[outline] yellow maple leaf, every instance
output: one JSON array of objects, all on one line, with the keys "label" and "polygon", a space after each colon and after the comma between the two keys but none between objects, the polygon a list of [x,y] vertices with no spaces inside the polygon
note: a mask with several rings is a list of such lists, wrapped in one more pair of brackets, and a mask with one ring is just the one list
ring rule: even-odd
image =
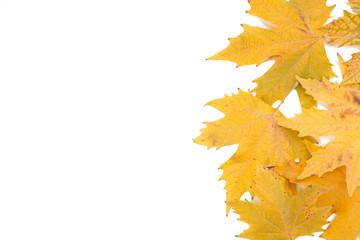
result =
[{"label": "yellow maple leaf", "polygon": [[[220,180],[226,180],[226,214],[232,208],[240,215],[240,219],[250,224],[250,228],[237,237],[259,240],[293,240],[299,236],[311,234],[316,231],[321,231],[328,217],[335,212],[336,216],[322,236],[328,240],[343,239],[355,240],[360,230],[360,68],[360,53],[353,54],[352,59],[346,62],[338,55],[343,80],[341,85],[330,83],[328,79],[335,76],[325,52],[325,40],[342,45],[360,45],[360,16],[344,11],[344,16],[324,26],[333,8],[326,6],[326,0],[249,0],[252,9],[248,13],[269,22],[273,26],[268,29],[243,25],[244,32],[235,38],[231,39],[228,47],[209,59],[214,60],[226,60],[234,62],[239,66],[253,64],[259,65],[269,60],[275,60],[274,65],[262,76],[254,81],[259,85],[251,92],[244,92],[239,89],[239,93],[212,101],[207,104],[224,113],[225,117],[213,122],[206,122],[201,134],[194,142],[209,147],[218,149],[225,146],[237,144],[238,148],[234,155],[219,168],[224,170]],[[294,88],[297,92],[304,112],[291,119],[286,119],[277,108],[271,107],[276,100],[281,100],[280,106]],[[334,136],[333,140],[324,147],[317,147],[315,137]],[[239,200],[245,191],[260,200],[260,205]],[[349,0],[349,4],[355,12],[360,10],[360,0]],[[317,103],[326,105],[329,110],[320,110],[315,107]]]},{"label": "yellow maple leaf", "polygon": [[[291,189],[297,189],[297,184],[301,184],[305,186],[307,186],[311,185],[316,182],[316,183],[320,183],[318,181],[314,181],[319,177],[314,176],[304,179],[301,180],[297,179],[298,177],[304,169],[306,165],[306,160],[302,159],[299,159],[299,161],[293,161],[291,160],[286,162],[285,165],[277,166],[272,166],[272,169],[285,179],[285,186],[289,186],[289,191],[287,190],[288,193],[295,193],[298,191],[291,191]],[[305,143],[308,150],[311,154],[316,151],[317,151],[323,148],[313,144],[318,142],[311,138],[309,139],[304,139],[304,143]],[[313,181],[312,177],[316,179]]]},{"label": "yellow maple leaf", "polygon": [[346,189],[346,167],[341,167],[336,169],[332,172],[328,172],[324,174],[320,177],[316,175],[305,178],[299,179],[298,178],[301,174],[306,166],[306,161],[303,160],[299,162],[288,162],[286,165],[282,166],[275,167],[274,170],[276,172],[281,176],[287,178],[290,182],[302,185],[306,187],[315,184],[319,184],[319,190],[322,194],[319,198],[317,205],[321,207],[328,206],[334,206],[335,202],[341,198],[349,195]]},{"label": "yellow maple leaf", "polygon": [[360,45],[360,37],[359,39],[360,31],[359,27],[360,23],[360,15],[356,15],[351,13],[347,11],[344,11],[344,16],[338,19],[333,21],[325,26],[321,28],[328,36],[330,39],[329,43],[338,43],[340,47],[347,45]]},{"label": "yellow maple leaf", "polygon": [[346,239],[347,240],[356,240],[358,235],[360,231],[360,190],[356,190],[352,197],[346,196],[341,198],[335,199],[337,198],[332,197],[334,200],[333,204],[334,206],[332,212],[337,213],[335,218],[326,230],[320,237],[330,240]]},{"label": "yellow maple leaf", "polygon": [[308,94],[314,96],[316,100],[324,103],[328,106],[330,110],[304,109],[302,113],[291,119],[281,119],[280,125],[300,131],[300,136],[314,135],[319,136],[334,136],[335,138],[322,149],[313,153],[311,159],[307,161],[307,165],[299,178],[305,178],[315,174],[320,176],[327,172],[332,171],[341,166],[346,166],[346,178],[348,191],[351,196],[360,184],[360,102],[360,86],[357,84],[348,85],[340,87],[337,83],[333,84],[326,81],[315,81],[311,79],[304,79],[298,78]]},{"label": "yellow maple leaf", "polygon": [[341,83],[341,85],[351,84],[360,82],[360,53],[355,53],[357,54],[353,54],[351,59],[349,61],[345,62],[342,62],[340,59],[340,66],[343,72],[343,80]]},{"label": "yellow maple leaf", "polygon": [[336,240],[340,239],[355,240],[360,232],[360,188],[356,189],[351,197],[348,194],[346,190],[346,167],[340,167],[332,172],[326,173],[320,178],[316,179],[308,179],[308,184],[311,180],[312,184],[319,182],[325,192],[319,196],[317,206],[321,207],[330,206],[332,207],[330,214],[336,213],[336,216],[329,226],[321,236],[323,238],[330,240]]},{"label": "yellow maple leaf", "polygon": [[352,8],[352,9],[356,11],[360,10],[360,1],[358,0],[349,0],[348,3]]},{"label": "yellow maple leaf", "polygon": [[324,193],[318,197],[317,206],[320,207],[332,206],[332,208],[328,215],[335,213],[336,216],[324,233],[320,236],[328,240],[336,240],[340,239],[355,240],[360,231],[360,189],[357,189],[354,193],[352,197],[348,196],[346,189],[346,168],[342,167],[338,168],[332,172],[325,173],[322,177],[314,176],[299,180],[297,178],[301,173],[306,165],[305,161],[299,162],[301,163],[290,162],[285,166],[275,168],[275,171],[279,173],[282,176],[290,178],[292,182],[301,184],[305,186],[309,186],[315,184],[320,184],[320,190]]},{"label": "yellow maple leaf", "polygon": [[316,204],[318,196],[318,186],[310,186],[301,191],[295,196],[291,197],[286,193],[281,180],[276,174],[271,171],[263,169],[261,165],[257,164],[253,184],[252,184],[254,193],[258,198],[261,204],[253,204],[247,201],[237,201],[234,205],[235,212],[240,215],[239,220],[249,223],[250,227],[237,237],[244,238],[248,238],[254,240],[293,240],[299,236],[310,235],[314,232],[322,231],[322,226],[327,224],[326,218],[331,207],[326,207],[318,208]]},{"label": "yellow maple leaf", "polygon": [[[333,7],[326,7],[326,0],[293,0],[289,1],[281,0],[250,0],[251,10],[247,13],[261,18],[275,25],[275,29],[266,29],[247,25],[243,25],[244,32],[236,38],[230,39],[230,44],[227,48],[208,59],[211,60],[226,60],[235,62],[239,66],[253,64],[258,65],[269,60],[274,59],[275,63],[270,70],[266,72],[263,76],[255,80],[258,85],[255,89],[257,96],[263,99],[267,103],[271,105],[277,100],[283,99],[296,82],[296,75],[306,78],[320,78],[325,77],[330,78],[335,76],[331,69],[332,65],[327,58],[324,46],[325,36],[319,29],[329,17]],[[312,107],[315,103],[311,97],[307,95],[301,90],[301,85],[297,88],[301,102],[306,107]]]},{"label": "yellow maple leaf", "polygon": [[206,122],[207,127],[201,130],[202,132],[200,136],[194,140],[195,143],[207,146],[209,148],[214,147],[218,149],[224,146],[238,144],[238,149],[232,157],[219,168],[224,171],[221,179],[226,180],[227,202],[227,213],[229,212],[232,202],[239,200],[243,193],[250,190],[249,186],[252,180],[253,170],[249,163],[250,160],[254,159],[261,163],[265,168],[268,164],[275,165],[280,165],[290,160],[293,160],[299,157],[309,159],[310,155],[303,140],[297,137],[298,132],[279,126],[276,119],[285,117],[278,110],[270,106],[255,96],[250,92],[244,92],[239,89],[239,93],[212,101],[207,104],[224,113],[225,117],[214,122]]}]

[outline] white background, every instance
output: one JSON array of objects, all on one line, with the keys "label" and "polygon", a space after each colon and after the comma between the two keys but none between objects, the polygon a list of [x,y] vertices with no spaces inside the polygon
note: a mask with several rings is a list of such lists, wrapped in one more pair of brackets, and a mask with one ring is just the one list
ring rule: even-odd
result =
[{"label": "white background", "polygon": [[[247,0],[185,0],[181,1],[149,0],[132,1],[98,0],[1,0],[0,8],[0,240],[63,240],[122,239],[191,240],[210,239],[232,240],[246,226],[236,220],[235,213],[225,218],[225,183],[217,181],[222,172],[216,169],[233,154],[237,146],[226,147],[219,151],[209,150],[192,142],[200,133],[202,122],[215,120],[223,115],[208,107],[203,109],[205,102],[236,92],[238,87],[244,90],[255,87],[251,81],[265,72],[273,64],[269,61],[257,68],[253,66],[235,68],[235,63],[204,60],[229,45],[227,38],[237,36],[242,30],[240,23],[264,26],[258,19],[244,15],[249,8]],[[289,117],[300,110],[294,93],[280,109]],[[334,16],[341,16],[346,1],[333,1],[339,3]],[[336,64],[336,53],[333,48],[329,53]],[[343,57],[348,61],[351,50],[347,49]],[[339,75],[339,70],[336,65],[333,70]]]}]

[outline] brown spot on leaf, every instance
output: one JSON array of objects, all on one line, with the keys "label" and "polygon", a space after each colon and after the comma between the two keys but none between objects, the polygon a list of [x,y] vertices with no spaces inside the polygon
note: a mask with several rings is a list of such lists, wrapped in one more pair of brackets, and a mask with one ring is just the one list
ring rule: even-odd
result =
[{"label": "brown spot on leaf", "polygon": [[328,168],[331,168],[332,166],[332,162],[328,162],[327,165]]},{"label": "brown spot on leaf", "polygon": [[275,55],[271,56],[267,59],[270,60],[278,58],[281,58],[281,55]]},{"label": "brown spot on leaf", "polygon": [[339,164],[340,163],[343,161],[343,153],[342,153],[338,156],[337,160]]},{"label": "brown spot on leaf", "polygon": [[343,119],[347,116],[346,115],[345,112],[341,112],[340,114],[340,118]]},{"label": "brown spot on leaf", "polygon": [[360,105],[360,98],[358,96],[354,95],[353,96],[353,102],[359,105]]}]

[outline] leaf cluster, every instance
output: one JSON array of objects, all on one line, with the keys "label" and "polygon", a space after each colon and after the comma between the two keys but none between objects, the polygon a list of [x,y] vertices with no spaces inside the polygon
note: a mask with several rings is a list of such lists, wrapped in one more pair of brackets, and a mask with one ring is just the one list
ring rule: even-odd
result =
[{"label": "leaf cluster", "polygon": [[[201,135],[194,140],[195,143],[218,149],[225,146],[238,144],[238,148],[234,155],[219,168],[223,170],[222,180],[226,180],[226,215],[232,209],[240,216],[239,220],[249,223],[250,227],[237,237],[258,240],[293,240],[297,237],[321,232],[332,214],[337,214],[320,237],[330,240],[346,239],[355,240],[360,231],[360,53],[355,53],[347,63],[338,55],[343,79],[340,85],[327,80],[335,76],[325,50],[325,44],[333,44],[339,47],[360,44],[360,15],[344,11],[344,16],[325,25],[334,7],[326,5],[326,0],[249,0],[251,10],[247,13],[274,24],[274,28],[268,29],[246,25],[242,25],[245,31],[237,37],[230,40],[229,46],[208,60],[223,60],[235,62],[239,66],[254,64],[258,65],[269,60],[275,60],[275,64],[262,76],[254,80],[258,87],[248,92],[239,90],[237,94],[214,100],[206,104],[226,114],[223,118],[213,122],[205,122],[206,128],[201,130]],[[303,112],[292,118],[287,118],[276,108],[272,107],[276,101],[284,102],[293,90],[297,91]],[[333,140],[324,146],[318,145],[321,136],[333,136]],[[356,11],[360,10],[360,0],[350,0],[348,4]],[[239,200],[247,192],[260,203]],[[321,110],[316,106],[320,104],[326,106],[327,110]]]}]

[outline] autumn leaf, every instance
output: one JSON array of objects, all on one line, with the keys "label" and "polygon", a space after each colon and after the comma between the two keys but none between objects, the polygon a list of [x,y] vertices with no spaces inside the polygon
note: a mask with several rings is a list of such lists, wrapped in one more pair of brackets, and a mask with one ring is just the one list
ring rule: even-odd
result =
[{"label": "autumn leaf", "polygon": [[314,152],[312,158],[307,161],[307,165],[299,178],[305,178],[315,174],[320,176],[327,172],[332,171],[341,166],[346,166],[346,174],[347,188],[351,196],[359,185],[360,186],[360,96],[360,85],[351,85],[340,87],[337,83],[333,84],[326,81],[316,81],[309,79],[305,79],[297,78],[305,88],[307,93],[315,97],[315,99],[326,104],[330,110],[304,109],[302,114],[298,115],[292,119],[283,119],[280,124],[283,126],[299,131],[301,136],[313,135],[320,136],[334,136],[335,138],[321,150]]},{"label": "autumn leaf", "polygon": [[330,240],[346,239],[347,240],[356,240],[358,235],[360,231],[360,190],[356,190],[352,197],[347,196],[337,199],[333,201],[334,206],[332,210],[333,213],[337,213],[335,218],[326,230],[320,237]]},{"label": "autumn leaf", "polygon": [[[237,37],[230,39],[230,45],[209,60],[225,60],[234,62],[239,66],[254,64],[259,65],[269,60],[274,60],[274,65],[262,76],[254,81],[259,85],[251,92],[240,91],[236,94],[212,101],[208,104],[226,115],[215,122],[206,122],[201,134],[194,142],[212,148],[220,149],[225,146],[238,144],[237,150],[231,158],[219,167],[224,171],[220,179],[226,181],[226,214],[233,208],[240,216],[240,220],[250,224],[250,228],[237,237],[259,240],[294,240],[297,236],[310,235],[314,232],[321,231],[328,217],[335,213],[336,217],[321,236],[328,240],[343,239],[355,240],[360,230],[360,53],[353,54],[351,59],[345,62],[338,53],[338,58],[343,80],[340,85],[331,83],[328,79],[335,76],[325,52],[325,40],[343,46],[360,44],[360,15],[344,11],[344,16],[325,25],[334,6],[328,7],[325,0],[249,0],[251,9],[248,13],[267,21],[271,27],[267,29],[247,25],[243,25],[244,32]],[[297,91],[303,112],[290,119],[281,114],[279,109],[293,89]],[[246,191],[260,200],[260,204],[239,200]],[[318,146],[316,137],[333,136],[331,141],[324,146]],[[349,4],[356,13],[360,10],[360,0],[349,0]],[[281,104],[276,108],[271,106],[279,99]],[[325,106],[327,110],[316,109],[317,104]]]},{"label": "autumn leaf", "polygon": [[295,90],[297,91],[298,97],[300,101],[301,106],[304,108],[310,108],[317,105],[317,103],[313,97],[307,94],[306,95],[305,89],[301,86],[299,85]]},{"label": "autumn leaf", "polygon": [[360,45],[360,15],[356,15],[344,10],[344,16],[332,22],[321,28],[328,36],[330,39],[329,43],[338,43],[340,47],[347,45]]},{"label": "autumn leaf", "polygon": [[356,11],[360,10],[360,1],[358,0],[349,0],[348,3],[352,8],[354,10],[358,10]]},{"label": "autumn leaf", "polygon": [[214,122],[205,122],[207,127],[201,130],[202,132],[200,136],[194,140],[195,143],[207,146],[209,148],[214,147],[218,149],[224,146],[238,144],[238,149],[231,159],[229,160],[220,167],[224,172],[221,178],[226,181],[227,198],[227,213],[230,211],[232,201],[239,200],[243,193],[249,190],[250,183],[252,180],[252,169],[248,162],[254,158],[264,166],[269,164],[276,165],[282,164],[290,160],[300,157],[308,159],[310,155],[303,140],[297,137],[298,132],[281,127],[277,124],[278,118],[285,118],[278,110],[270,106],[255,96],[250,92],[244,92],[239,89],[239,93],[212,101],[207,104],[224,113],[225,117]]},{"label": "autumn leaf", "polygon": [[[322,183],[317,180],[320,178],[315,175],[304,179],[298,179],[299,176],[303,171],[306,165],[306,160],[304,159],[297,159],[298,161],[293,160],[287,161],[284,165],[272,166],[272,169],[287,180],[290,184],[296,184],[294,185],[301,184],[307,186],[311,185],[314,183],[320,183],[318,184]],[[304,143],[305,143],[307,148],[311,155],[312,154],[321,149],[322,149],[322,147],[312,144],[314,143],[308,140],[309,139],[304,139]]]},{"label": "autumn leaf", "polygon": [[343,80],[341,83],[341,85],[351,84],[360,82],[360,54],[358,53],[352,55],[352,59],[349,60],[349,61],[342,63],[341,64],[341,65],[344,70],[343,76]]},{"label": "autumn leaf", "polygon": [[304,186],[309,186],[315,184],[319,184],[320,191],[324,193],[319,196],[317,203],[317,207],[325,207],[329,206],[332,207],[329,215],[334,213],[337,215],[330,225],[321,236],[322,237],[328,240],[336,240],[340,239],[355,240],[360,231],[360,189],[357,189],[354,193],[352,197],[348,196],[346,189],[346,168],[342,167],[338,168],[332,172],[325,173],[322,177],[313,176],[303,179],[296,179],[301,173],[306,165],[305,160],[298,163],[292,162],[287,164],[287,166],[281,166],[274,169],[282,176],[289,177],[291,182],[301,184]]},{"label": "autumn leaf", "polygon": [[[306,78],[330,78],[335,76],[331,69],[331,65],[326,55],[324,46],[325,36],[323,32],[319,30],[330,16],[333,7],[326,7],[326,0],[293,0],[289,1],[281,0],[250,0],[251,10],[247,13],[261,18],[275,25],[275,29],[264,29],[243,24],[244,32],[236,38],[230,39],[230,44],[227,48],[210,58],[210,60],[226,60],[234,62],[239,66],[253,64],[258,65],[266,61],[273,59],[275,63],[270,70],[261,77],[255,80],[258,85],[255,89],[257,96],[263,99],[267,103],[271,105],[277,100],[283,99],[296,82],[296,75]],[[315,103],[312,98],[304,94],[298,94],[306,107],[312,107]],[[304,93],[300,88],[299,93]]]},{"label": "autumn leaf", "polygon": [[335,202],[341,198],[348,196],[348,193],[346,189],[346,168],[342,167],[338,168],[332,172],[328,172],[324,174],[320,177],[316,175],[310,176],[306,178],[298,179],[299,176],[303,171],[306,166],[306,162],[307,161],[303,160],[299,162],[288,162],[286,165],[282,166],[275,167],[274,170],[276,172],[281,176],[288,179],[293,183],[300,184],[306,187],[310,186],[314,184],[319,184],[319,191],[322,193],[319,198],[316,205],[322,207],[327,206],[334,206]]},{"label": "autumn leaf", "polygon": [[353,195],[350,198],[346,190],[346,167],[341,167],[331,172],[325,173],[321,178],[315,179],[307,179],[308,183],[312,182],[313,184],[318,182],[322,184],[323,194],[319,196],[317,206],[321,207],[330,206],[332,207],[330,214],[336,213],[336,216],[329,226],[321,236],[323,238],[330,240],[336,240],[340,239],[355,240],[360,232],[360,188],[356,189]]},{"label": "autumn leaf", "polygon": [[247,201],[237,201],[234,205],[235,212],[240,215],[239,220],[249,223],[250,227],[237,237],[246,238],[253,240],[293,240],[299,236],[310,235],[314,232],[322,231],[322,226],[329,223],[325,220],[331,207],[318,208],[316,204],[318,197],[318,185],[310,186],[299,192],[296,196],[290,197],[286,192],[280,177],[271,171],[265,169],[259,164],[257,164],[253,183],[252,182],[253,189],[261,204],[254,204]]}]

